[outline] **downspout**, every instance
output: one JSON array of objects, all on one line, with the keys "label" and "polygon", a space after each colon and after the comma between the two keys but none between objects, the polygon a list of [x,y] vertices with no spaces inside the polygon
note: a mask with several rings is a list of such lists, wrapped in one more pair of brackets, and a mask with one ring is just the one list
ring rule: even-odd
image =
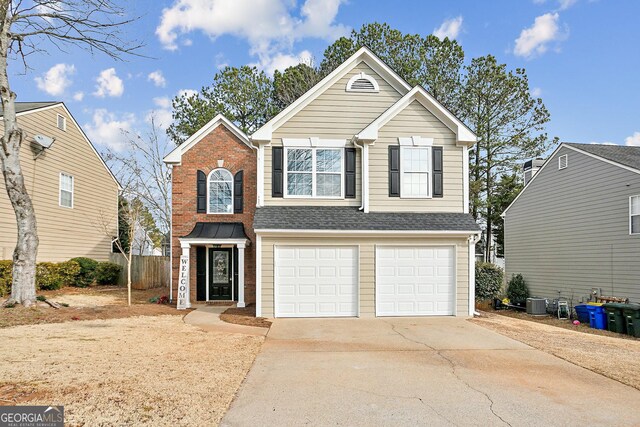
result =
[{"label": "downspout", "polygon": [[351,140],[355,147],[360,150],[361,156],[362,167],[361,168],[361,205],[359,208],[360,212],[365,210],[365,185],[364,162],[364,151],[363,146],[358,145],[356,135]]},{"label": "downspout", "polygon": [[[169,302],[172,303],[173,301],[173,253],[173,206],[172,206],[170,218],[169,240],[170,244],[170,256],[169,254],[170,262],[170,270],[169,291]],[[173,165],[170,165],[171,173],[171,178],[173,182]],[[173,193],[171,200],[173,203]],[[173,184],[172,187],[173,191]]]},{"label": "downspout", "polygon": [[475,247],[476,243],[480,240],[480,233],[469,236],[468,241],[468,266],[469,288],[469,316],[480,315],[475,309]]}]

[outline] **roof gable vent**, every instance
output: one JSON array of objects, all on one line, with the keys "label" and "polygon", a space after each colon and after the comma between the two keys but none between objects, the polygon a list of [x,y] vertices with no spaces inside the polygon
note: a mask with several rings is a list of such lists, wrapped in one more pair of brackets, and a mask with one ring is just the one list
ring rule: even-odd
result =
[{"label": "roof gable vent", "polygon": [[351,77],[347,84],[346,89],[347,92],[363,92],[374,93],[379,92],[379,87],[377,81],[373,77],[366,74],[362,72],[355,75]]}]

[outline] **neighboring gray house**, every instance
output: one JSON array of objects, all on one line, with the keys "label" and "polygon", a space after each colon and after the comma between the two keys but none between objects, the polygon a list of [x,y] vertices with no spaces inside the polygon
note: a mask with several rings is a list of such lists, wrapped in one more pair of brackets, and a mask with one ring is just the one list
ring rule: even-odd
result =
[{"label": "neighboring gray house", "polygon": [[503,214],[505,225],[505,254],[507,279],[516,273],[521,273],[527,282],[532,295],[549,298],[557,298],[558,292],[575,303],[585,300],[596,288],[604,296],[628,297],[631,301],[640,302],[640,147],[590,144],[563,143],[554,152],[528,183],[519,195]]}]

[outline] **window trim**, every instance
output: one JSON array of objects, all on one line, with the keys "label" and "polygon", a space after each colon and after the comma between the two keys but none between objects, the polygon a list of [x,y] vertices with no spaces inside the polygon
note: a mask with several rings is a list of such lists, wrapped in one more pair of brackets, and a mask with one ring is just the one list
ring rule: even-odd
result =
[{"label": "window trim", "polygon": [[[68,173],[64,172],[59,172],[59,207],[61,207],[69,209],[73,209],[75,204],[75,199],[74,195],[75,191],[75,180],[74,176]],[[62,182],[63,176],[71,178],[71,191],[70,189],[71,197],[71,206],[69,206],[62,204],[62,193],[63,189],[62,186]],[[67,189],[63,191],[68,191]]]},{"label": "window trim", "polygon": [[[350,78],[346,86],[345,91],[355,93],[378,93],[380,90],[379,86],[375,78],[363,72],[359,72],[361,73],[356,74]],[[354,82],[358,80],[362,80],[363,79],[369,81],[373,85],[373,89],[356,89],[352,88]]]},{"label": "window trim", "polygon": [[632,221],[633,217],[640,216],[640,212],[636,214],[632,214],[633,199],[635,198],[639,198],[640,200],[640,195],[634,195],[629,197],[629,235],[640,235],[640,231],[636,232],[632,232]]},{"label": "window trim", "polygon": [[[345,193],[344,183],[345,181],[344,148],[341,148],[329,146],[285,146],[284,148],[283,175],[283,198],[300,199],[326,199],[337,200],[344,199]],[[336,175],[339,173],[334,173],[316,172],[316,154],[317,150],[331,150],[340,152],[341,159],[340,163],[341,167],[340,174],[340,196],[318,196],[316,193],[316,176],[319,174],[327,174]],[[307,149],[312,151],[312,167],[311,172],[290,171],[293,173],[309,173],[311,176],[311,183],[312,191],[311,195],[292,195],[288,194],[288,176],[289,172],[288,167],[288,158],[289,150],[294,149]]]},{"label": "window trim", "polygon": [[[220,167],[215,169],[211,170],[207,176],[207,200],[206,211],[208,215],[234,215],[234,176],[231,171],[225,168]],[[230,204],[230,212],[212,212],[210,208],[210,202],[211,190],[210,186],[211,182],[211,175],[217,171],[223,171],[227,172],[230,176],[231,201]]]},{"label": "window trim", "polygon": [[[66,131],[67,127],[67,122],[66,117],[60,114],[57,114],[56,121],[56,126],[59,130]],[[62,119],[63,128],[59,126],[60,121],[58,120]]]},{"label": "window trim", "polygon": [[[562,170],[567,168],[568,166],[568,154],[563,154],[558,157],[558,170]],[[563,157],[565,160],[565,164],[563,168],[562,164],[562,161]]]},{"label": "window trim", "polygon": [[[433,199],[433,154],[431,145],[406,145],[400,144],[400,199],[413,199],[418,200]],[[428,173],[427,186],[427,196],[413,196],[403,195],[403,182],[405,173],[403,163],[403,149],[414,150],[418,150],[422,149],[427,150],[427,171],[422,173]],[[409,174],[413,172],[405,172]]]}]

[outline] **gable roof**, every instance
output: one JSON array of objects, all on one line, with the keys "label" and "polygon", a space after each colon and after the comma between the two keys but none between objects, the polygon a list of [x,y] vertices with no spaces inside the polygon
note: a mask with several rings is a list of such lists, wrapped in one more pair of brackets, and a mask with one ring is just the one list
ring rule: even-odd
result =
[{"label": "gable roof", "polygon": [[[15,102],[16,111],[16,115],[25,115],[51,108],[58,107],[62,107],[83,138],[88,144],[101,163],[107,171],[116,184],[119,190],[122,190],[120,183],[97,150],[73,116],[64,103],[60,101],[50,102]],[[2,116],[3,112],[1,105],[0,108],[0,117]]]},{"label": "gable roof", "polygon": [[375,141],[378,137],[378,131],[393,118],[407,107],[414,101],[418,101],[422,105],[455,133],[458,141],[464,145],[471,145],[477,142],[477,136],[460,120],[456,117],[421,86],[416,86],[403,97],[390,107],[386,111],[370,124],[356,135],[357,139],[363,141]]},{"label": "gable roof", "polygon": [[207,135],[219,126],[223,125],[230,131],[240,140],[252,149],[255,149],[244,132],[222,114],[219,114],[210,121],[191,136],[186,141],[179,145],[164,157],[163,161],[168,164],[180,164],[182,155],[194,146]]},{"label": "gable roof", "polygon": [[503,219],[507,212],[542,172],[560,150],[564,147],[608,163],[640,174],[640,147],[600,144],[568,143],[564,142],[557,147],[547,159],[541,167],[501,215]]},{"label": "gable roof", "polygon": [[266,123],[250,136],[253,141],[271,141],[273,131],[277,130],[280,126],[314,100],[327,89],[343,77],[356,66],[363,61],[401,94],[403,95],[411,90],[411,86],[371,51],[367,47],[362,47],[355,53],[299,98]]},{"label": "gable roof", "polygon": [[[15,108],[17,114],[37,109],[42,109],[40,108],[49,107],[58,104],[62,102],[54,102],[48,101],[50,102],[15,102]],[[3,116],[3,108],[1,103],[0,106],[0,116]]]},{"label": "gable roof", "polygon": [[615,163],[639,170],[640,172],[640,146],[624,146],[616,145],[592,144],[564,143],[565,146],[594,155],[603,159],[609,160]]}]

